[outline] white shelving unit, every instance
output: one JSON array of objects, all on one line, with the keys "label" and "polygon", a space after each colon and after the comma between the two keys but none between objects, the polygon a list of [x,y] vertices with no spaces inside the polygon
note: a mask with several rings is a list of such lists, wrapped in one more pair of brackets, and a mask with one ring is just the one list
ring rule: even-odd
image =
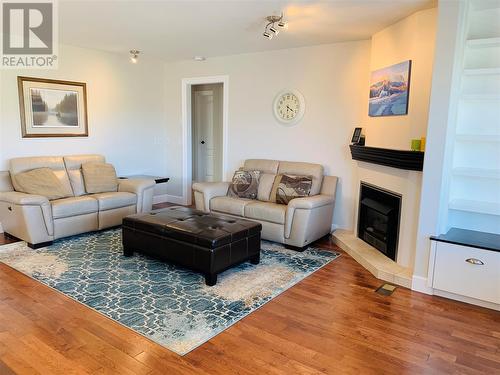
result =
[{"label": "white shelving unit", "polygon": [[496,37],[490,38],[477,39],[473,39],[467,40],[466,44],[467,48],[471,49],[480,48],[484,48],[495,47],[500,46],[500,37]]},{"label": "white shelving unit", "polygon": [[500,134],[456,134],[454,139],[458,142],[471,142],[478,143],[491,142],[495,143],[500,142]]},{"label": "white shelving unit", "polygon": [[478,68],[476,69],[465,69],[463,74],[467,76],[472,75],[496,75],[500,74],[500,68]]},{"label": "white shelving unit", "polygon": [[459,71],[460,92],[458,96],[456,114],[456,125],[453,142],[453,150],[451,158],[452,173],[449,182],[448,226],[490,232],[500,233],[500,1],[482,1],[470,1],[466,14],[467,29],[462,47],[462,67]]},{"label": "white shelving unit", "polygon": [[457,176],[464,176],[472,178],[483,178],[496,179],[500,179],[500,170],[496,169],[479,168],[469,167],[454,167],[453,170],[453,174]]},{"label": "white shelving unit", "polygon": [[500,204],[497,202],[489,202],[480,200],[462,199],[455,199],[449,202],[450,209],[467,212],[492,215],[496,216],[500,215]]}]

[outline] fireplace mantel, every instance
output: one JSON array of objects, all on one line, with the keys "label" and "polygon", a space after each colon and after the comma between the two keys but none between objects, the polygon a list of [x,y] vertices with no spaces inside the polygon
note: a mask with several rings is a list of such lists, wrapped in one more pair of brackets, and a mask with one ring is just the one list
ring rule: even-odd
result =
[{"label": "fireplace mantel", "polygon": [[355,160],[382,165],[406,170],[423,171],[424,152],[417,151],[399,150],[365,146],[355,145],[350,145],[352,159]]}]

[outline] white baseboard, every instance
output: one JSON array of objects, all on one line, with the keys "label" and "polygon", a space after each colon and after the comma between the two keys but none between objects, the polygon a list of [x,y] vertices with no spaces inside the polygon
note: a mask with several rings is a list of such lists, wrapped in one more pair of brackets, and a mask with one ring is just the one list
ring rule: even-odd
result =
[{"label": "white baseboard", "polygon": [[182,196],[178,196],[166,194],[161,194],[163,195],[158,195],[153,197],[153,204],[164,203],[166,202],[178,204],[184,204],[184,199]]},{"label": "white baseboard", "polygon": [[428,286],[427,283],[427,278],[420,276],[413,275],[412,280],[412,285],[411,289],[415,291],[416,291],[430,295],[434,295],[434,289]]},{"label": "white baseboard", "polygon": [[435,295],[446,298],[451,299],[470,304],[477,305],[482,307],[489,308],[495,310],[500,311],[500,304],[492,303],[493,302],[484,301],[473,298],[452,293],[439,290],[435,290],[434,293]]},{"label": "white baseboard", "polygon": [[1,222],[0,225],[0,233],[3,233],[4,232]]}]

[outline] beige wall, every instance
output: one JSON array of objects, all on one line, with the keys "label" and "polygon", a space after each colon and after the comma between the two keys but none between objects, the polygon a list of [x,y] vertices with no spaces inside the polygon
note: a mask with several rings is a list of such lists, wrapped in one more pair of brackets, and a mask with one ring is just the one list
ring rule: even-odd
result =
[{"label": "beige wall", "polygon": [[[55,70],[0,70],[0,170],[7,170],[9,158],[23,156],[77,154],[82,153],[102,153],[115,165],[119,174],[155,174],[162,175],[166,173],[167,155],[165,148],[166,137],[164,88],[162,80],[164,64],[160,61],[142,58],[138,64],[131,64],[126,53],[122,55],[68,46],[60,46],[59,68]],[[17,82],[17,75],[86,82],[87,86],[89,137],[73,138],[44,138],[22,139],[21,134]]]},{"label": "beige wall", "polygon": [[380,147],[410,149],[410,141],[415,138],[419,139],[426,135],[430,97],[437,15],[437,7],[418,12],[383,30],[373,35],[371,48],[370,71],[386,67],[407,60],[412,60],[408,116],[378,117],[366,117],[366,127],[365,132],[367,141],[367,145]]},{"label": "beige wall", "polygon": [[[169,195],[182,196],[182,141],[181,82],[183,78],[225,75],[229,76],[228,155],[228,172],[226,178],[248,158],[265,158],[314,162],[324,164],[327,174],[340,176],[334,223],[342,228],[351,228],[353,220],[353,166],[348,147],[353,128],[361,124],[367,109],[367,85],[370,50],[370,41],[352,42],[215,58],[211,58],[203,62],[185,61],[165,65],[165,79],[167,103],[168,153]],[[304,96],[306,103],[305,115],[300,123],[292,127],[281,126],[274,117],[272,106],[275,97],[282,89],[298,89]]]},{"label": "beige wall", "polygon": [[[372,37],[371,48],[370,71],[386,67],[407,60],[412,60],[408,116],[369,117],[365,111],[365,131],[368,146],[410,150],[410,139],[426,136],[427,128],[434,57],[437,16],[437,8],[420,11],[377,33]],[[360,180],[370,183],[402,195],[402,206],[398,244],[397,262],[404,267],[413,268],[416,261],[416,245],[422,181],[422,173],[398,169],[360,162],[355,169],[357,178],[353,185],[353,195],[356,203],[358,199]],[[365,91],[367,100],[369,80]]]}]

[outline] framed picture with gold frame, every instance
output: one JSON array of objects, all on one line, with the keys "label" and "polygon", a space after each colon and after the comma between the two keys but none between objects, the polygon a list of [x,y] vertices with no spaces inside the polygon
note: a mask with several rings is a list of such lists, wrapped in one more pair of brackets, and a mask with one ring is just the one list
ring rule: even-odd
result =
[{"label": "framed picture with gold frame", "polygon": [[18,76],[18,87],[20,108],[22,137],[27,138],[50,137],[88,137],[86,83],[39,78]]}]

